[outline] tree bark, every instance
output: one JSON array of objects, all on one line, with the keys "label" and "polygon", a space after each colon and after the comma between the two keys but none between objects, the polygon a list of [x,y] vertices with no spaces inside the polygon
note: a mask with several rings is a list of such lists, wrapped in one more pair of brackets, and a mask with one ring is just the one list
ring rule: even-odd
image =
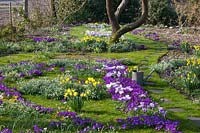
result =
[{"label": "tree bark", "polygon": [[113,0],[106,0],[106,9],[109,20],[110,25],[111,23],[112,29],[112,34],[114,34],[118,29],[119,31],[120,27],[118,20],[117,21],[116,17],[114,13],[113,6]]},{"label": "tree bark", "polygon": [[110,43],[114,43],[114,42],[118,41],[121,36],[126,33],[133,30],[134,29],[138,28],[140,26],[144,23],[145,23],[146,20],[148,16],[148,0],[142,0],[142,16],[136,21],[132,23],[128,24],[125,25],[113,33],[110,39]]},{"label": "tree bark", "polygon": [[115,15],[116,19],[118,19],[120,15],[125,8],[129,1],[130,0],[122,0],[119,6],[118,5],[116,12],[115,10]]},{"label": "tree bark", "polygon": [[29,15],[28,12],[28,0],[24,0],[24,15],[27,19]]},{"label": "tree bark", "polygon": [[57,18],[55,5],[55,0],[51,0],[51,3],[52,15],[53,18]]}]

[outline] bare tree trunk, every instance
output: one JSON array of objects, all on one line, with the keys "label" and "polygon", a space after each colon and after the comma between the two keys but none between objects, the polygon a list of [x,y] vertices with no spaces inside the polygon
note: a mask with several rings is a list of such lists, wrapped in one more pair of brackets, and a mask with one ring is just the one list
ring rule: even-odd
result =
[{"label": "bare tree trunk", "polygon": [[[127,24],[117,30],[118,31],[113,32],[113,33],[110,39],[110,43],[114,43],[114,42],[118,41],[121,36],[126,33],[133,30],[134,29],[138,28],[140,26],[144,23],[145,23],[146,20],[148,16],[148,0],[142,0],[142,16],[136,21],[129,24]],[[107,15],[110,16],[116,16],[112,14],[109,14],[111,15]],[[109,20],[113,21],[112,20],[116,21],[114,20],[117,18],[113,19],[113,18]],[[109,1],[111,0],[108,0],[105,2]]]},{"label": "bare tree trunk", "polygon": [[55,0],[51,0],[51,3],[52,15],[53,18],[57,18],[55,5]]},{"label": "bare tree trunk", "polygon": [[120,15],[125,8],[129,1],[130,0],[122,0],[119,6],[118,5],[116,12],[115,10],[115,15],[116,19],[118,19]]},{"label": "bare tree trunk", "polygon": [[112,28],[112,32],[113,34],[119,29],[120,29],[119,23],[117,19],[116,18],[115,13],[114,15],[113,4],[113,0],[106,0],[106,7],[107,13],[109,20],[110,25],[111,23]]},{"label": "bare tree trunk", "polygon": [[24,15],[27,19],[29,15],[28,12],[28,0],[24,0],[24,11],[25,13]]}]

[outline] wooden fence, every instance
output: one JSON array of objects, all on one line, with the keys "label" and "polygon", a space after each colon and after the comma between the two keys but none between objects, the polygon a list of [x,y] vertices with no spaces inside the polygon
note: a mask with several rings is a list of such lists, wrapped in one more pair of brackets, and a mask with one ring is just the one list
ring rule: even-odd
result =
[{"label": "wooden fence", "polygon": [[12,25],[13,21],[15,23],[19,18],[15,17],[18,15],[13,13],[15,7],[17,10],[19,7],[23,7],[24,10],[26,15],[31,19],[33,18],[35,14],[39,12],[40,16],[38,17],[44,17],[42,16],[48,17],[52,15],[51,8],[51,0],[0,0],[0,26],[2,26],[11,23]]},{"label": "wooden fence", "polygon": [[25,6],[24,5],[24,4],[23,0],[0,0],[0,26],[5,25],[11,23],[12,25],[13,19],[13,8],[17,8]]}]

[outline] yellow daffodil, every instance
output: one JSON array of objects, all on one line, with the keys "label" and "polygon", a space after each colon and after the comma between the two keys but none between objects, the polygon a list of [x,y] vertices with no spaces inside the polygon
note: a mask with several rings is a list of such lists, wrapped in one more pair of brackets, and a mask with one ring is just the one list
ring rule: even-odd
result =
[{"label": "yellow daffodil", "polygon": [[63,116],[59,119],[63,121],[65,120],[65,117]]},{"label": "yellow daffodil", "polygon": [[195,45],[194,48],[197,52],[198,51],[200,50],[200,46],[199,45]]},{"label": "yellow daffodil", "polygon": [[89,84],[89,81],[87,80],[86,79],[85,84]]},{"label": "yellow daffodil", "polygon": [[190,65],[190,59],[188,59],[187,62],[187,66]]},{"label": "yellow daffodil", "polygon": [[197,60],[198,64],[200,64],[200,59]]},{"label": "yellow daffodil", "polygon": [[71,79],[68,77],[64,80],[67,82]]},{"label": "yellow daffodil", "polygon": [[64,96],[64,98],[68,97],[68,93],[65,93]]},{"label": "yellow daffodil", "polygon": [[80,95],[82,98],[84,94],[82,93]]},{"label": "yellow daffodil", "polygon": [[73,96],[77,96],[78,94],[78,92],[74,92],[73,95]]},{"label": "yellow daffodil", "polygon": [[134,66],[133,69],[136,70],[138,69],[138,66]]},{"label": "yellow daffodil", "polygon": [[92,36],[86,36],[82,38],[81,37],[81,41],[85,42],[90,41],[96,40],[94,41],[99,42],[101,41],[101,38]]},{"label": "yellow daffodil", "polygon": [[69,94],[71,92],[70,88],[68,88],[67,91]]},{"label": "yellow daffodil", "polygon": [[86,97],[87,96],[86,93],[81,93],[80,97],[81,96],[82,97]]},{"label": "yellow daffodil", "polygon": [[96,86],[97,84],[97,82],[93,82],[93,86]]}]

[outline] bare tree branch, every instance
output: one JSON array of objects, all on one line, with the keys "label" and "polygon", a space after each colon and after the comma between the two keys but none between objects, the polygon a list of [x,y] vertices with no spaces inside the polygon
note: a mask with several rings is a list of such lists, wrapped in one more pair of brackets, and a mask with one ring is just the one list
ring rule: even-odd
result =
[{"label": "bare tree branch", "polygon": [[71,12],[69,12],[71,13],[66,16],[65,17],[61,23],[62,25],[68,17],[75,13],[79,11],[86,5],[87,1],[88,0],[84,0],[80,6],[80,7]]},{"label": "bare tree branch", "polygon": [[112,29],[112,33],[114,33],[120,28],[118,20],[115,16],[113,8],[113,0],[106,0],[106,9],[109,20],[110,25],[111,23]]},{"label": "bare tree branch", "polygon": [[115,15],[116,19],[118,19],[120,15],[125,8],[129,1],[130,0],[122,0],[119,6],[118,5],[116,12],[115,10]]},{"label": "bare tree branch", "polygon": [[116,41],[124,34],[128,32],[133,30],[133,29],[137,28],[143,24],[146,20],[148,16],[148,0],[142,0],[142,16],[136,21],[129,24],[127,24],[115,32],[112,36],[110,40],[111,43]]}]

